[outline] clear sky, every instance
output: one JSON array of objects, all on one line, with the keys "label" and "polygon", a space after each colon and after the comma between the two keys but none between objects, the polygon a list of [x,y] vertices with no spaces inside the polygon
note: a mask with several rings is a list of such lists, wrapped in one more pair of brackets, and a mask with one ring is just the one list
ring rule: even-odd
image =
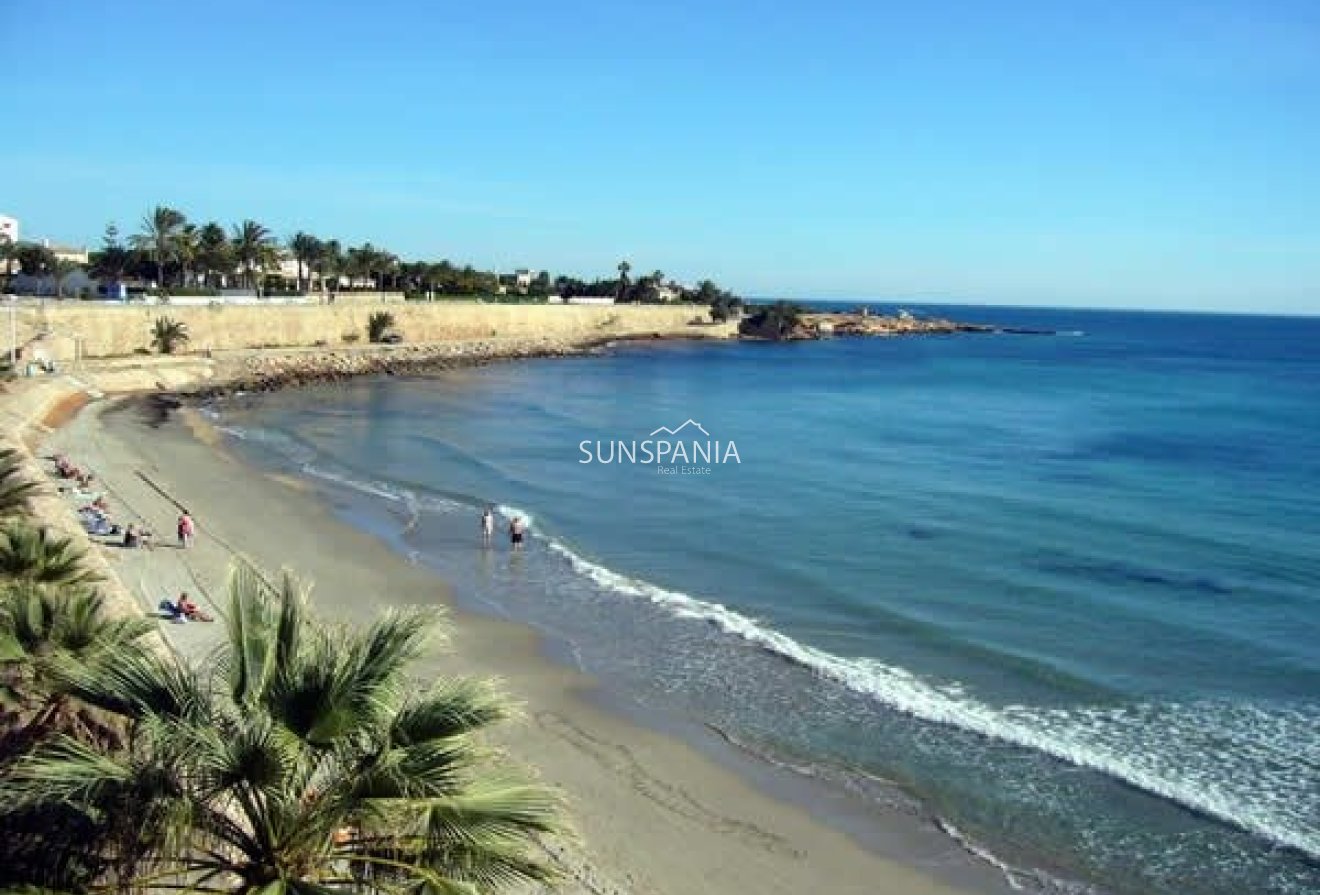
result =
[{"label": "clear sky", "polygon": [[127,233],[155,203],[174,205],[196,220],[256,218],[282,236],[301,229],[355,243],[368,239],[405,257],[608,276],[620,258],[682,278],[711,277],[743,294],[1320,312],[1320,2],[1289,0],[1065,0],[876,2],[715,0],[504,2],[266,0],[22,3],[0,0],[0,59],[6,71],[0,143],[0,212],[19,216],[26,235],[93,243],[112,219]]}]

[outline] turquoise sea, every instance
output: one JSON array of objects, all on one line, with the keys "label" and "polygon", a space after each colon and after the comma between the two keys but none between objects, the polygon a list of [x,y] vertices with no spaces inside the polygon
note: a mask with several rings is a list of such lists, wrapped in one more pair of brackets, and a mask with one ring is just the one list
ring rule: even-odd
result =
[{"label": "turquoise sea", "polygon": [[[213,412],[250,459],[316,480],[341,512],[452,581],[463,604],[538,626],[556,653],[592,673],[638,713],[712,726],[756,756],[868,799],[896,787],[918,800],[931,820],[1026,891],[1228,895],[1320,892],[1320,319],[944,306],[915,312],[1053,332],[779,344],[624,344],[592,358],[533,361],[223,400]],[[523,553],[479,546],[478,513],[485,502],[530,521],[532,537]],[[690,460],[666,474],[640,456],[643,441],[685,442]],[[692,441],[718,441],[721,464],[697,459]],[[619,462],[617,442],[638,443],[637,462]]]}]

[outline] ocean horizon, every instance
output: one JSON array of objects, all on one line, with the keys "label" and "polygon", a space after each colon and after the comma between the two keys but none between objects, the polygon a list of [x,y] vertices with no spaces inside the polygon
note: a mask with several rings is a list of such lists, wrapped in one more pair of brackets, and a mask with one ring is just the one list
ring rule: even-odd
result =
[{"label": "ocean horizon", "polygon": [[[829,302],[1048,331],[785,343],[630,343],[581,359],[538,360],[225,399],[210,410],[248,460],[313,481],[340,514],[449,580],[462,604],[536,626],[562,655],[638,711],[714,728],[755,756],[869,800],[901,791],[948,834],[1026,891],[1091,893],[1302,893],[1320,890],[1320,515],[1320,319],[1300,317],[947,305],[889,300]],[[530,525],[527,549],[480,545],[477,518],[485,505]],[[667,442],[668,456],[593,455],[583,443]],[[698,454],[713,441],[720,463]]]}]

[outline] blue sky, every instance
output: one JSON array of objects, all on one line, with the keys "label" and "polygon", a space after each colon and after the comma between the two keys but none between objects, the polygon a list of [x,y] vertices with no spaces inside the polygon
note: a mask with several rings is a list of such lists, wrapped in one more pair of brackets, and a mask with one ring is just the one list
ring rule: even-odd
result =
[{"label": "blue sky", "polygon": [[607,276],[620,258],[682,278],[711,276],[743,294],[1268,311],[1320,313],[1320,6],[1312,2],[945,2],[671,2],[642,6],[623,2],[331,3],[296,0],[215,3],[66,1],[52,4],[0,3],[0,56],[10,72],[0,144],[0,212],[20,217],[25,235],[94,242],[111,219],[128,232],[155,203],[175,205],[195,219],[257,219],[283,236],[300,229],[354,243],[370,240],[403,256]]}]

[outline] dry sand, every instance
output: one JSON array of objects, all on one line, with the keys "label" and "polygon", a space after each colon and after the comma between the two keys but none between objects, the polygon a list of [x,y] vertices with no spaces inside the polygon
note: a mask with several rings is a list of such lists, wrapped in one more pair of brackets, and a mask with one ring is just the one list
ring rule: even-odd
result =
[{"label": "dry sand", "polygon": [[[523,626],[450,610],[450,647],[427,660],[425,672],[498,676],[526,711],[498,734],[509,750],[566,793],[580,843],[547,845],[569,878],[562,890],[571,893],[884,893],[894,895],[1009,891],[999,875],[912,818],[890,818],[890,834],[868,838],[869,847],[791,802],[766,793],[729,768],[734,749],[720,761],[676,738],[627,721],[591,700],[592,680],[544,658],[536,634]],[[155,549],[130,551],[109,545],[98,548],[146,612],[186,590],[213,613],[223,610],[224,575],[233,556],[243,553],[271,571],[285,566],[315,582],[313,601],[324,615],[364,621],[390,604],[446,605],[450,596],[444,582],[400,556],[372,537],[337,521],[313,491],[295,479],[263,474],[238,462],[198,415],[188,413],[153,430],[131,409],[111,411],[102,403],[93,405],[46,438],[40,453],[62,452],[96,472],[118,522],[144,523],[158,536]],[[221,625],[162,623],[162,631],[177,650],[200,662],[219,639]],[[191,510],[200,530],[193,548],[176,547],[173,527],[182,506]]]}]

